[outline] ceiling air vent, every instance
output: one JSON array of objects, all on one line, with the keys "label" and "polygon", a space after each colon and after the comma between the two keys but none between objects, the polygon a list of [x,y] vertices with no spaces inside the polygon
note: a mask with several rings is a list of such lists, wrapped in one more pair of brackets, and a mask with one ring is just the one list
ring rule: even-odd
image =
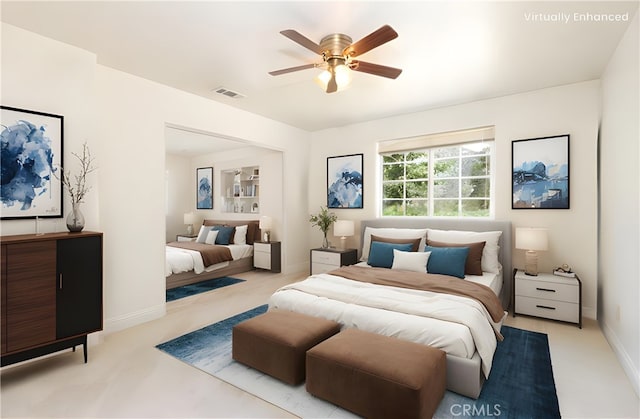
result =
[{"label": "ceiling air vent", "polygon": [[219,87],[213,90],[215,93],[223,95],[232,98],[236,99],[245,98],[246,96],[242,94],[235,91],[230,90],[223,87]]}]

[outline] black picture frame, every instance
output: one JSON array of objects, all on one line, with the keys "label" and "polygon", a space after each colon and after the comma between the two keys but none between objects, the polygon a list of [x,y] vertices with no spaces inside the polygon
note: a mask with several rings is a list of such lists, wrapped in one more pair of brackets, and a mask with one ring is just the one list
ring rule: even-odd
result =
[{"label": "black picture frame", "polygon": [[[63,168],[64,132],[64,117],[60,115],[0,105],[0,128],[2,180],[1,193],[0,220],[47,218],[63,218],[63,186],[61,180],[53,173]],[[28,143],[30,147],[23,147]]]},{"label": "black picture frame", "polygon": [[196,168],[196,209],[213,209],[213,168],[211,167]]},{"label": "black picture frame", "polygon": [[363,209],[363,153],[339,156],[327,157],[327,207],[331,209]]},{"label": "black picture frame", "polygon": [[569,146],[570,134],[527,139],[512,141],[512,209],[570,209],[570,159]]}]

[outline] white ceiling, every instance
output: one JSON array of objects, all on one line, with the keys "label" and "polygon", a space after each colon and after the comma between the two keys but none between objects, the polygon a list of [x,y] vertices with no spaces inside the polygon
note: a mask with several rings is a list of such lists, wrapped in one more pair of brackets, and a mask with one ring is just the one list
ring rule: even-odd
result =
[{"label": "white ceiling", "polygon": [[[328,2],[289,1],[285,2],[231,2],[85,1],[58,2],[2,1],[1,21],[95,52],[99,63],[310,131],[318,130],[438,107],[599,78],[629,22],[577,22],[573,12],[596,14],[628,14],[629,20],[633,18],[639,2],[597,2],[583,1],[561,2],[443,2]],[[360,60],[402,68],[403,72],[396,81],[359,72],[354,74],[351,87],[343,92],[326,94],[312,81],[319,70],[312,69],[275,77],[268,75],[269,71],[320,61],[313,53],[279,34],[282,29],[294,29],[317,43],[326,34],[341,32],[358,40],[386,23],[399,33],[398,38],[361,56]],[[532,21],[532,16],[557,15],[563,13],[570,16],[569,23]],[[238,100],[215,94],[212,90],[221,86],[247,96]]]}]

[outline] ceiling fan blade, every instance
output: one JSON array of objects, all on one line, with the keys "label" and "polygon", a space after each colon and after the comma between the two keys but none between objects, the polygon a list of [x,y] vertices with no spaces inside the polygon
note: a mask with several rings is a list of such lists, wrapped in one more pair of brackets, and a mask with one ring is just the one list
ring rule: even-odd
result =
[{"label": "ceiling fan blade", "polygon": [[351,62],[350,67],[352,70],[371,74],[388,78],[395,79],[401,74],[402,70],[401,69],[370,63],[355,60]]},{"label": "ceiling fan blade", "polygon": [[269,72],[270,75],[275,76],[293,72],[317,67],[317,64],[307,64],[305,65],[297,66]]},{"label": "ceiling fan blade", "polygon": [[316,53],[317,54],[322,55],[322,51],[320,46],[303,35],[296,31],[292,29],[287,29],[289,30],[284,30],[280,32],[283,35],[302,46]]},{"label": "ceiling fan blade", "polygon": [[353,57],[361,55],[377,47],[398,37],[397,32],[388,25],[385,25],[355,43],[344,49],[343,54]]}]

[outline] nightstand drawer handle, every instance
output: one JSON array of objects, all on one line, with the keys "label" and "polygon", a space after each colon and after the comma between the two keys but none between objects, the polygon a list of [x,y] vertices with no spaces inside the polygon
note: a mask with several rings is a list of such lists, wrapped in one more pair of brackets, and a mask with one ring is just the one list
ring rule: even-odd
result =
[{"label": "nightstand drawer handle", "polygon": [[556,310],[556,308],[555,307],[551,307],[542,305],[536,305],[537,308],[547,309],[552,310]]},{"label": "nightstand drawer handle", "polygon": [[552,289],[542,288],[536,287],[536,290],[550,292],[556,292],[556,290]]}]

